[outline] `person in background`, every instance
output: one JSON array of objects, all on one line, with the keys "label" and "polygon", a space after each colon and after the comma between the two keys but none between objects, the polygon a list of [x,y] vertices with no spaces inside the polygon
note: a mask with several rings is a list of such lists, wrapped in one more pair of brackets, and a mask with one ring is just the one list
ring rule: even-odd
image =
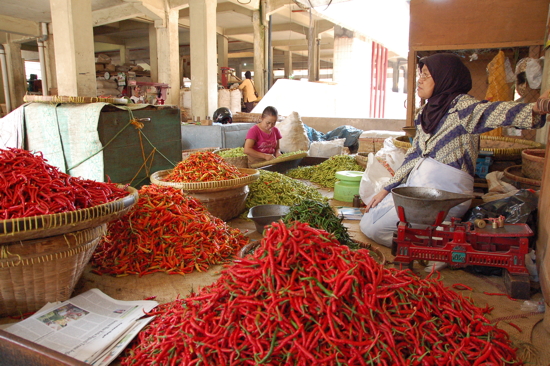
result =
[{"label": "person in background", "polygon": [[244,112],[250,113],[254,107],[254,102],[257,98],[255,87],[252,79],[250,71],[245,71],[245,80],[239,85],[239,89],[242,90],[244,103],[245,107]]},{"label": "person in background", "polygon": [[[401,166],[380,192],[374,195],[370,202],[366,202],[365,213],[360,222],[361,231],[368,237],[382,245],[390,247],[399,221],[392,197],[391,190],[396,187],[401,186],[434,188],[455,193],[472,194],[476,161],[479,150],[479,135],[499,127],[515,127],[521,129],[540,128],[544,126],[549,108],[548,91],[535,103],[499,102],[480,101],[467,94],[472,89],[472,79],[468,69],[457,55],[450,53],[439,53],[419,60],[418,96],[428,101],[417,113],[415,119],[416,135]],[[462,218],[470,206],[471,200],[451,208],[446,220],[452,217]],[[425,271],[439,270],[447,265],[443,262],[430,262]]]},{"label": "person in background", "polygon": [[249,129],[245,138],[244,149],[244,153],[248,155],[248,163],[253,164],[271,160],[281,155],[279,147],[279,141],[282,137],[282,136],[279,130],[275,125],[278,117],[278,112],[276,108],[271,106],[267,106],[262,113],[260,122]]}]

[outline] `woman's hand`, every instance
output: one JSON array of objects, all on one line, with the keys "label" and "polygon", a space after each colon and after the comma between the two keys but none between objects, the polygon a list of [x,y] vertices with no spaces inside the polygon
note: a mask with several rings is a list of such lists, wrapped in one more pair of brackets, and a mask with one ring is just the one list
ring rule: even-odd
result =
[{"label": "woman's hand", "polygon": [[264,157],[266,161],[269,161],[275,159],[275,156],[271,154],[264,154]]},{"label": "woman's hand", "polygon": [[370,209],[377,206],[389,193],[389,191],[382,189],[381,191],[374,196],[366,206],[365,209],[365,214],[367,211],[368,213]]},{"label": "woman's hand", "polygon": [[550,101],[549,97],[550,93],[550,90],[546,90],[538,99],[537,102],[534,103],[533,108],[533,113],[536,114],[546,114],[550,112]]}]

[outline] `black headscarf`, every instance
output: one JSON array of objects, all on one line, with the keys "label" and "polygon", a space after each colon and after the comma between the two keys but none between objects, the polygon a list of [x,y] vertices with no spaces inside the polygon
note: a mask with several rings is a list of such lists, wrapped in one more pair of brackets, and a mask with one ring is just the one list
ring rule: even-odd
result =
[{"label": "black headscarf", "polygon": [[435,130],[441,120],[447,112],[451,103],[458,95],[468,93],[472,87],[472,81],[470,72],[457,55],[450,53],[439,53],[420,59],[418,65],[421,71],[424,65],[426,65],[435,84],[432,96],[428,100],[420,116],[420,122],[424,132],[429,133]]}]

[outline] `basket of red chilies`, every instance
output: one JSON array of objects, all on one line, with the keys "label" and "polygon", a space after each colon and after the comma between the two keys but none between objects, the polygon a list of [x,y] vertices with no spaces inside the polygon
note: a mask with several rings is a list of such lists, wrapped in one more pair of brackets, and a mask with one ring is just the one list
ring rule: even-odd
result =
[{"label": "basket of red chilies", "polygon": [[37,311],[48,302],[63,301],[69,298],[83,270],[101,239],[106,233],[106,223],[122,216],[137,202],[138,194],[136,189],[109,182],[103,183],[71,176],[48,164],[41,154],[21,149],[0,149],[0,246],[0,316],[20,314]]}]

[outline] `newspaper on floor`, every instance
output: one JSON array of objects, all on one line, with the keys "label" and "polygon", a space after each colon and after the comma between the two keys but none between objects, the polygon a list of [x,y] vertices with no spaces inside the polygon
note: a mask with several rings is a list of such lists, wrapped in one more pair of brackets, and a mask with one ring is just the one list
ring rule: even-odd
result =
[{"label": "newspaper on floor", "polygon": [[5,328],[6,331],[89,364],[96,366],[104,366],[113,361],[133,338],[153,317],[142,317],[157,306],[158,302],[149,300],[127,301],[122,301],[111,298],[98,289],[92,289],[66,301],[47,305],[28,318]]}]

